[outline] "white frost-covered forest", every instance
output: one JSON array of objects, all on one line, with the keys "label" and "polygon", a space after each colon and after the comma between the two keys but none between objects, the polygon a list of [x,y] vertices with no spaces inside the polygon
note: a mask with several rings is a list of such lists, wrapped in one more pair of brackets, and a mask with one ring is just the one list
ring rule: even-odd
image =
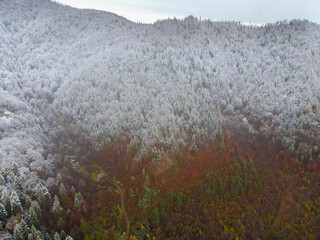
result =
[{"label": "white frost-covered forest", "polygon": [[[126,133],[147,150],[160,141],[172,146],[179,144],[191,144],[216,138],[221,132],[224,125],[232,126],[243,125],[253,134],[263,132],[272,136],[293,151],[298,139],[312,146],[314,142],[319,142],[320,128],[320,25],[303,20],[284,21],[260,26],[246,26],[237,22],[217,22],[197,19],[191,16],[181,20],[173,19],[147,24],[134,23],[111,13],[93,10],[81,10],[58,4],[48,0],[0,0],[0,163],[1,169],[0,190],[6,194],[17,190],[17,181],[21,179],[22,189],[31,190],[39,183],[48,187],[55,181],[51,178],[45,180],[39,179],[37,172],[44,171],[50,174],[55,164],[54,147],[57,137],[66,124],[74,131],[87,136],[98,149],[107,142]],[[10,169],[16,169],[16,175]]]}]

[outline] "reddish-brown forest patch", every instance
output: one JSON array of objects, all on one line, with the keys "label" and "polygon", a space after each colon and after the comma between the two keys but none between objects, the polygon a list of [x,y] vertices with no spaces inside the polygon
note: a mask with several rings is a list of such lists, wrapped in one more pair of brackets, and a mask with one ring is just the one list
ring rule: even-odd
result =
[{"label": "reddish-brown forest patch", "polygon": [[[77,239],[87,238],[96,239],[116,239],[117,234],[125,232],[126,223],[121,204],[119,192],[116,188],[114,182],[118,183],[123,193],[124,205],[131,226],[130,231],[131,238],[139,236],[143,239],[209,239],[274,239],[278,238],[298,239],[303,236],[319,239],[317,228],[320,224],[320,199],[318,183],[320,179],[319,166],[317,162],[303,164],[296,158],[272,143],[267,137],[251,135],[244,131],[229,131],[219,140],[199,145],[197,151],[190,151],[188,147],[179,149],[179,158],[167,153],[167,158],[160,164],[154,162],[150,154],[139,161],[134,160],[134,155],[128,153],[129,137],[125,135],[115,142],[109,143],[105,148],[97,152],[92,149],[88,156],[79,158],[80,167],[76,170],[68,166],[73,185],[81,179],[85,182],[84,186],[77,188],[83,194],[87,207],[87,212],[72,209],[67,221],[67,230]],[[154,194],[146,204],[146,208],[141,208],[141,201],[150,192]]]}]

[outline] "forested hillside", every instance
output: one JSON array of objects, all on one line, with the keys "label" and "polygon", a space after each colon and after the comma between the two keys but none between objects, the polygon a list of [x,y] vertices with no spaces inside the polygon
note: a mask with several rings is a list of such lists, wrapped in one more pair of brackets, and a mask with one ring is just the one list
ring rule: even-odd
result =
[{"label": "forested hillside", "polygon": [[[124,196],[128,197],[131,173],[144,178],[149,174],[140,172],[147,169],[156,176],[167,173],[173,166],[181,169],[190,163],[180,160],[184,157],[193,159],[192,166],[196,166],[195,159],[202,159],[198,154],[211,146],[224,156],[226,138],[233,138],[242,130],[250,143],[262,138],[261,149],[271,145],[270,152],[286,151],[279,157],[288,161],[287,167],[304,171],[306,167],[315,172],[310,178],[316,188],[320,157],[320,26],[305,20],[284,21],[262,26],[246,26],[237,22],[215,22],[207,20],[199,20],[191,16],[181,20],[175,19],[160,21],[153,24],[137,24],[111,13],[93,10],[80,10],[46,0],[0,0],[0,189],[1,193],[0,216],[4,234],[22,231],[23,227],[30,228],[21,239],[27,239],[28,233],[45,240],[45,230],[53,236],[54,232],[64,230],[76,239],[84,237],[85,233],[72,229],[81,222],[72,222],[69,214],[78,195],[75,213],[79,218],[88,219],[95,214],[94,209],[78,210],[83,203],[91,201],[86,189],[76,186],[67,185],[65,190],[61,190],[62,182],[73,181],[79,172],[91,179],[90,174],[97,173],[98,169],[90,169],[90,160],[109,173],[99,175],[116,188],[121,186],[110,180],[115,176],[128,184],[123,186]],[[92,158],[102,154],[112,166],[126,169],[128,176],[119,170],[110,170],[103,161]],[[39,208],[43,216],[50,215],[53,220],[48,221],[30,217]],[[127,214],[140,222],[149,212]],[[60,202],[64,203],[58,214],[52,214],[52,205]],[[128,238],[128,231],[118,226],[109,226],[115,234],[120,229],[127,233],[123,237]],[[274,155],[266,153],[262,158],[276,162]],[[191,228],[191,239],[205,239],[211,235],[194,236]],[[246,148],[232,139],[229,150],[234,145]],[[253,183],[249,179],[242,189],[250,188]],[[140,171],[130,169],[134,164],[140,164]],[[250,173],[245,170],[243,174],[259,178],[255,173]],[[243,150],[231,156],[238,160]],[[142,195],[151,187],[144,185]],[[213,163],[218,155],[209,155]],[[229,235],[219,235],[226,239],[234,239]],[[316,216],[315,224],[319,224],[319,211]],[[200,166],[193,179],[202,171]],[[209,164],[202,168],[215,168]],[[222,161],[228,169],[229,162]],[[162,232],[159,236],[169,238]],[[157,182],[154,176],[151,185]],[[61,191],[69,194],[68,199]],[[258,157],[252,153],[251,158]],[[81,192],[86,196],[84,201]]]}]

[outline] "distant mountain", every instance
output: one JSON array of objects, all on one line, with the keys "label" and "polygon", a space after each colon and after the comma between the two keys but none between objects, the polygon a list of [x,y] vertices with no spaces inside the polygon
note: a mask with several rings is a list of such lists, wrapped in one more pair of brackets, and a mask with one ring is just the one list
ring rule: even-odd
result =
[{"label": "distant mountain", "polygon": [[37,180],[35,172],[44,171],[50,172],[54,160],[50,153],[52,142],[63,129],[63,123],[67,123],[74,131],[88,135],[98,149],[111,139],[115,139],[123,133],[127,133],[142,146],[149,147],[160,141],[172,147],[176,144],[195,144],[195,139],[202,141],[215,138],[225,125],[244,125],[253,133],[261,132],[273,136],[289,148],[296,148],[298,138],[310,145],[319,142],[320,124],[320,25],[304,21],[280,22],[259,27],[242,25],[236,22],[224,22],[200,21],[191,16],[184,19],[159,21],[153,24],[137,24],[111,13],[93,10],[80,10],[45,0],[0,0],[0,108],[13,114],[0,117],[0,163],[3,169],[10,168],[15,161],[27,177],[26,187],[31,187]]}]

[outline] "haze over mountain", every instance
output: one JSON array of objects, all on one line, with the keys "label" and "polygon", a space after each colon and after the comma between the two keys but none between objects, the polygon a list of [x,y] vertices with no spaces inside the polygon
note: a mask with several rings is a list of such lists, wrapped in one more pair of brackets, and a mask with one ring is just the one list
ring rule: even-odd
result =
[{"label": "haze over mountain", "polygon": [[[111,13],[92,10],[80,10],[45,0],[0,0],[0,164],[3,172],[9,171],[14,161],[25,179],[24,188],[30,189],[39,182],[36,172],[45,171],[50,175],[55,160],[52,151],[54,142],[67,124],[76,132],[88,136],[99,150],[107,142],[118,138],[125,132],[145,150],[160,142],[174,148],[180,144],[191,145],[213,139],[221,133],[223,126],[246,126],[252,133],[263,132],[276,138],[293,150],[298,139],[311,145],[319,141],[320,117],[320,25],[306,21],[295,20],[288,22],[280,22],[259,27],[242,25],[236,22],[223,22],[199,21],[191,16],[181,20],[164,20],[151,25],[134,23]],[[14,189],[14,176],[8,175],[1,189]]]}]

